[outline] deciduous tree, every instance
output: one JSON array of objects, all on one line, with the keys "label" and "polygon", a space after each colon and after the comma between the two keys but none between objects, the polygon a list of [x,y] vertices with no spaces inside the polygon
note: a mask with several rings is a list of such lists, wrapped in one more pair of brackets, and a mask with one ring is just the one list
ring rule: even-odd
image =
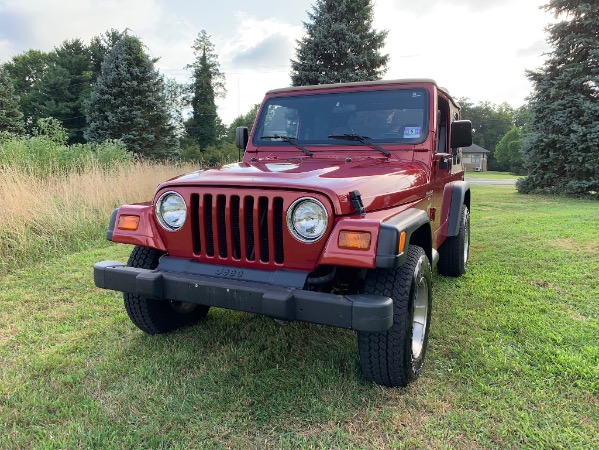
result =
[{"label": "deciduous tree", "polygon": [[494,151],[497,145],[504,135],[513,127],[515,114],[513,108],[505,102],[499,106],[487,101],[478,103],[476,106],[466,98],[461,98],[459,102],[462,108],[461,112],[461,116],[465,119],[471,120],[475,131],[473,138],[474,143],[490,151],[489,160],[489,169],[492,170],[508,171],[509,167],[500,163],[494,156]]},{"label": "deciduous tree", "polygon": [[242,126],[248,127],[250,130],[254,122],[260,105],[259,104],[255,104],[250,111],[235,118],[229,126],[227,130],[227,141],[231,143],[235,143],[236,128]]},{"label": "deciduous tree", "polygon": [[49,53],[36,50],[29,50],[13,57],[10,61],[6,62],[3,66],[13,83],[15,90],[20,100],[20,109],[24,116],[25,125],[30,132],[36,122],[41,116],[40,109],[41,99],[40,82],[48,71],[51,64]]},{"label": "deciduous tree", "polygon": [[518,127],[514,127],[504,135],[495,148],[494,155],[498,163],[508,168],[512,173],[523,174],[523,156],[521,151],[522,149],[522,130]]},{"label": "deciduous tree", "polygon": [[377,31],[372,28],[373,16],[373,5],[371,0],[316,0],[311,13],[307,13],[311,22],[303,22],[307,34],[297,42],[296,59],[291,61],[292,68],[291,77],[293,86],[344,82],[374,80],[380,79],[385,72],[389,57],[380,53],[385,43],[387,31]]}]

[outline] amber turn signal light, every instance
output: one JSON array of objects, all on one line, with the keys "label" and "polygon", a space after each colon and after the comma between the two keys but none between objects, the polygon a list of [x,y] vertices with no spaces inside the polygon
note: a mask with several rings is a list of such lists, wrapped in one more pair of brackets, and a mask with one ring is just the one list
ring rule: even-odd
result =
[{"label": "amber turn signal light", "polygon": [[355,250],[369,250],[371,241],[371,236],[370,232],[348,231],[342,231],[339,233],[338,244],[339,248]]},{"label": "amber turn signal light", "polygon": [[406,236],[406,232],[404,231],[402,231],[400,235],[399,243],[398,248],[398,254],[400,254],[404,252]]},{"label": "amber turn signal light", "polygon": [[133,215],[123,215],[119,217],[117,228],[121,230],[127,230],[134,231],[138,229],[140,217]]}]

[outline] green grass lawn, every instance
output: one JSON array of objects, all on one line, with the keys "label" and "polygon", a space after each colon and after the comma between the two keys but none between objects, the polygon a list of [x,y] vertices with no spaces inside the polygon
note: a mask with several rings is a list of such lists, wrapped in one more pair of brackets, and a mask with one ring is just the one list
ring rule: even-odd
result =
[{"label": "green grass lawn", "polygon": [[213,309],[202,324],[166,336],[146,336],[129,322],[118,294],[93,287],[92,263],[104,259],[126,260],[130,247],[99,242],[99,249],[70,255],[0,277],[0,449],[25,448],[153,448],[545,448],[599,448],[599,228],[599,205],[592,202],[517,195],[512,187],[472,187],[472,251],[469,272],[459,280],[434,276],[434,310],[425,372],[417,382],[406,389],[386,389],[363,381],[358,370],[356,337],[352,332],[302,323],[281,327],[265,317]]},{"label": "green grass lawn", "polygon": [[483,172],[476,172],[470,171],[465,173],[465,178],[471,178],[494,179],[517,179],[522,178],[521,176],[510,174],[512,173],[506,172],[489,171]]}]

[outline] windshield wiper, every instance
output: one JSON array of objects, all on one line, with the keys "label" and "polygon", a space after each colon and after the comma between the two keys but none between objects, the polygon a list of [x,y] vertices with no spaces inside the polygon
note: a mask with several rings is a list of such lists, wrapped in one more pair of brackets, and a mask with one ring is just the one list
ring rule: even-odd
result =
[{"label": "windshield wiper", "polygon": [[328,138],[333,139],[340,139],[360,142],[360,143],[371,146],[383,154],[388,157],[391,155],[389,151],[386,150],[377,144],[372,141],[370,137],[356,134],[343,134],[341,135],[329,135]]},{"label": "windshield wiper", "polygon": [[305,154],[309,156],[313,156],[313,152],[312,152],[308,150],[300,144],[296,138],[290,136],[274,135],[269,135],[267,136],[263,136],[259,139],[267,139],[280,140],[284,142],[286,142],[294,146],[300,150]]}]

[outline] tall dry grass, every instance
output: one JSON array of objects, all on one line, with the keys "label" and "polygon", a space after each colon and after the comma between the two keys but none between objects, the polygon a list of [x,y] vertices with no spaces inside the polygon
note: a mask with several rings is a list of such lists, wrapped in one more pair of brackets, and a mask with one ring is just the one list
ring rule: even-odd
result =
[{"label": "tall dry grass", "polygon": [[0,270],[7,271],[66,252],[74,251],[101,244],[111,211],[120,204],[151,200],[157,184],[179,174],[195,170],[197,166],[177,166],[166,164],[141,162],[115,167],[108,171],[98,165],[91,165],[84,170],[66,175],[56,175],[40,178],[29,171],[13,167],[0,167]]}]

